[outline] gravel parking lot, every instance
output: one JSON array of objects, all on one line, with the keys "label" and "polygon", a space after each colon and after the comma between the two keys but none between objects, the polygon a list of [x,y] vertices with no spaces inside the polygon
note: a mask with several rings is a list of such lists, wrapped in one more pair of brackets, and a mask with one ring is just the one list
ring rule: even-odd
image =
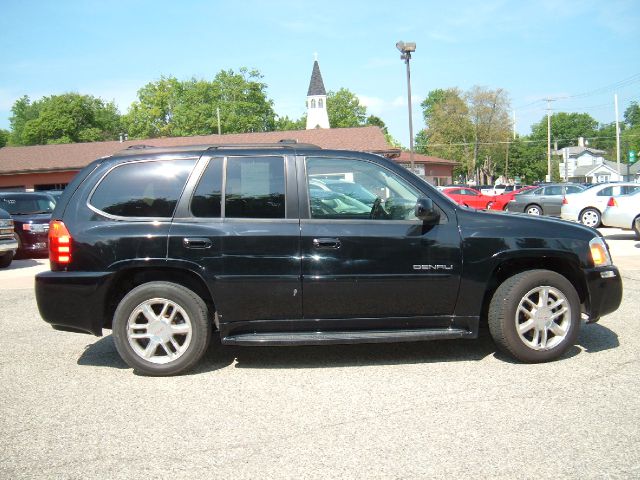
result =
[{"label": "gravel parking lot", "polygon": [[498,352],[486,331],[478,341],[452,341],[410,344],[280,348],[233,348],[214,345],[193,374],[172,378],[137,377],[118,357],[110,334],[101,338],[54,331],[38,316],[32,285],[34,273],[47,268],[47,260],[20,260],[0,274],[0,382],[4,385],[0,419],[0,478],[389,478],[640,478],[640,338],[638,334],[640,279],[640,243],[627,231],[603,229],[624,279],[624,299],[620,310],[581,330],[578,343],[561,361],[539,365],[517,364]]}]

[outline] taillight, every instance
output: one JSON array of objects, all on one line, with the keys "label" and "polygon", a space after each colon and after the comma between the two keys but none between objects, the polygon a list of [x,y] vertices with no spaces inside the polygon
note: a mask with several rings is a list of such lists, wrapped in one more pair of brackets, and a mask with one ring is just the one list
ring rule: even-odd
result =
[{"label": "taillight", "polygon": [[66,227],[62,221],[55,220],[50,222],[49,234],[48,238],[49,242],[49,253],[50,261],[59,265],[68,265],[71,261],[71,236]]},{"label": "taillight", "polygon": [[563,197],[562,205],[563,203],[563,205],[567,205],[568,203],[568,201],[566,197],[567,196]]},{"label": "taillight", "polygon": [[612,207],[616,207],[618,206],[616,201],[614,197],[610,197],[609,202],[608,200],[607,206]]}]

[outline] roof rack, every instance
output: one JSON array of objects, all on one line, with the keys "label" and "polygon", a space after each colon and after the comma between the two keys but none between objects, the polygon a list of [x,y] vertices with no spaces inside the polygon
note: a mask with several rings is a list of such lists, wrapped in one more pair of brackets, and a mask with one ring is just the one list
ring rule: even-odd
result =
[{"label": "roof rack", "polygon": [[132,145],[128,146],[125,150],[136,150],[152,148],[157,148],[157,147],[149,145],[142,144],[138,144],[136,145]]},{"label": "roof rack", "polygon": [[318,145],[307,143],[299,143],[294,139],[283,139],[275,143],[249,143],[227,144],[212,145],[207,148],[207,150],[225,149],[242,148],[289,148],[312,149],[322,149]]}]

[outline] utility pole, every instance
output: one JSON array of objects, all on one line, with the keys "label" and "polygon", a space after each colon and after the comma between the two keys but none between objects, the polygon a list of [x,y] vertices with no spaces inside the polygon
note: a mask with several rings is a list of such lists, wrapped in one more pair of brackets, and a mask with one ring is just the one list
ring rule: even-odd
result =
[{"label": "utility pole", "polygon": [[220,110],[218,106],[216,109],[217,115],[218,133],[218,135],[221,135],[221,127],[220,114]]},{"label": "utility pole", "polygon": [[513,138],[515,141],[516,137],[516,114],[515,109],[512,111],[513,115]]},{"label": "utility pole", "polygon": [[547,181],[550,182],[552,177],[551,172],[551,102],[556,100],[552,98],[543,99],[547,102],[547,109],[548,131],[548,135],[547,154],[548,168],[547,177]]},{"label": "utility pole", "polygon": [[615,115],[616,129],[616,153],[617,169],[619,176],[621,173],[621,162],[620,139],[619,115],[618,104],[618,98],[617,94],[614,94]]}]

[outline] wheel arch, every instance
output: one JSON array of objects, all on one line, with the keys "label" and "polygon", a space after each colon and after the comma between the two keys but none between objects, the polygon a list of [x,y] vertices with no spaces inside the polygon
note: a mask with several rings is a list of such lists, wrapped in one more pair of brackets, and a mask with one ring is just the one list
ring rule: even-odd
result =
[{"label": "wheel arch", "polygon": [[508,258],[499,263],[492,272],[487,282],[487,286],[482,303],[481,318],[481,323],[486,324],[489,307],[492,297],[499,286],[508,278],[528,270],[547,270],[555,272],[561,275],[569,280],[576,290],[581,304],[584,304],[588,299],[588,288],[584,276],[581,274],[580,265],[577,257],[571,256],[553,256],[546,255],[542,256],[528,256],[524,257]]},{"label": "wheel arch", "polygon": [[170,267],[143,267],[136,266],[118,271],[111,282],[109,290],[106,298],[104,317],[104,328],[110,328],[116,308],[124,296],[134,288],[145,283],[156,281],[164,281],[174,283],[182,286],[191,290],[202,298],[211,312],[215,312],[215,305],[212,294],[201,276],[189,270],[180,268]]}]

